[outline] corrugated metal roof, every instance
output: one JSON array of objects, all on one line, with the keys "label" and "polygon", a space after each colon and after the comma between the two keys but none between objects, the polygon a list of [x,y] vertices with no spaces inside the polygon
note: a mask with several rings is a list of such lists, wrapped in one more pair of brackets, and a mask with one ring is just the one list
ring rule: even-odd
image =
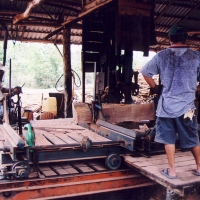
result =
[{"label": "corrugated metal roof", "polygon": [[[12,22],[14,17],[17,14],[21,14],[26,10],[29,0],[0,0],[0,21],[5,23],[9,31],[9,39],[22,41],[27,42],[27,41],[44,42],[49,42],[58,44],[62,44],[63,37],[62,34],[62,30],[48,39],[44,39],[48,34],[54,31],[59,27],[67,20],[72,19],[77,16],[82,12],[82,0],[43,0],[43,2],[32,10],[29,17],[25,19],[21,20],[14,25]],[[199,33],[190,34],[188,43],[195,49],[200,49],[200,4],[200,0],[190,0],[186,1],[176,0],[155,0],[155,7],[154,11],[155,17],[155,28],[157,39],[157,45],[150,47],[156,50],[166,48],[169,44],[167,40],[166,41],[168,31],[171,26],[176,23],[181,23],[186,26],[188,32],[199,31]],[[82,44],[82,28],[81,23],[77,21],[77,22],[71,24],[71,44]],[[4,31],[0,25],[0,40],[4,40]],[[87,0],[84,2],[89,3],[94,0]]]},{"label": "corrugated metal roof", "polygon": [[[80,13],[82,4],[82,0],[76,0],[72,1],[68,0],[53,0],[45,1],[40,5],[35,7],[31,12],[29,17],[23,20],[19,21],[16,25],[12,24],[13,17],[17,14],[22,14],[26,10],[29,0],[18,1],[2,0],[0,2],[0,21],[2,21],[6,24],[9,31],[9,39],[22,41],[26,41],[47,42],[53,42],[58,44],[62,44],[62,32],[54,36],[48,40],[44,40],[45,36],[49,33],[53,31],[62,24],[63,21],[70,17],[76,17]],[[75,32],[72,28],[71,34],[72,32],[71,42],[75,44],[81,44],[81,30],[76,30]],[[4,34],[0,26],[0,40],[3,40]]]},{"label": "corrugated metal roof", "polygon": [[[166,48],[169,44],[167,46],[166,42],[167,34],[170,27],[174,24],[178,23],[184,25],[189,32],[198,31],[199,31],[199,33],[194,34],[196,35],[189,34],[188,43],[193,48],[197,50],[200,50],[200,45],[199,47],[200,41],[200,37],[199,36],[200,34],[200,0],[181,1],[179,0],[155,0],[156,5],[155,8],[155,30],[157,34],[157,41],[161,49]],[[154,49],[158,48],[158,44],[150,48]],[[161,34],[162,32],[162,37],[160,36]],[[162,44],[165,43],[165,45]]]}]

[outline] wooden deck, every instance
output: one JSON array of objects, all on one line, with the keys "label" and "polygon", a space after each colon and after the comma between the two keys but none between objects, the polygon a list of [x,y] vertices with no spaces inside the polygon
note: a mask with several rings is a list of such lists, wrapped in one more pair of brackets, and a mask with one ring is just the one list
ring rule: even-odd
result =
[{"label": "wooden deck", "polygon": [[87,136],[93,142],[103,142],[110,141],[110,140],[99,135],[89,130],[77,125],[75,125],[72,119],[55,119],[53,120],[40,120],[32,121],[31,123],[34,129],[35,135],[35,146],[46,145],[54,145],[75,144],[79,145],[80,142],[84,136]]},{"label": "wooden deck", "polygon": [[192,152],[183,152],[177,151],[175,155],[175,162],[177,169],[177,174],[178,178],[176,179],[169,179],[161,174],[161,170],[162,170],[168,167],[167,160],[167,158],[165,154],[161,155],[156,155],[152,156],[149,158],[144,157],[140,157],[124,156],[124,160],[127,165],[136,170],[142,174],[160,184],[169,189],[174,191],[177,194],[181,196],[185,196],[187,193],[191,191],[192,187],[196,186],[200,184],[200,176],[196,176],[192,173],[196,168],[195,160],[194,159],[191,153]]}]

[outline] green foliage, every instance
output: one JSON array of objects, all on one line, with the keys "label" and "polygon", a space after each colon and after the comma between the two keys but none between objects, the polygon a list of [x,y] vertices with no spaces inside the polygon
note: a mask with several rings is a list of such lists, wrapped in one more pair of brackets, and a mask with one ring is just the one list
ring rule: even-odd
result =
[{"label": "green foliage", "polygon": [[[17,85],[22,86],[25,82],[25,87],[37,88],[41,88],[45,89],[54,87],[58,79],[63,73],[63,59],[59,52],[53,44],[29,43],[24,43],[16,42],[15,44],[10,41],[8,42],[6,67],[9,69],[9,64],[11,59],[12,67],[12,85],[13,87]],[[71,58],[72,68],[81,76],[81,46],[73,45],[72,44],[71,49],[72,53]],[[0,42],[0,63],[3,59],[3,42]],[[3,85],[8,85],[9,75],[9,70],[6,70],[5,77],[5,84]],[[62,54],[62,45],[58,46]]]}]

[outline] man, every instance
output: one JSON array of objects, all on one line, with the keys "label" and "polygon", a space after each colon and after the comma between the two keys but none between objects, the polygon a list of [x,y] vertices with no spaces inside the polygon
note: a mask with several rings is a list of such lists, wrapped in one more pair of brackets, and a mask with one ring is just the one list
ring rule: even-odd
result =
[{"label": "man", "polygon": [[[195,159],[197,168],[194,172],[195,175],[200,176],[200,154],[199,139],[197,129],[197,118],[195,114],[195,107],[194,102],[195,96],[195,92],[198,80],[200,83],[200,52],[190,50],[186,44],[187,36],[187,31],[183,26],[175,24],[170,29],[168,34],[171,46],[167,49],[159,52],[140,70],[153,92],[160,95],[156,112],[157,119],[156,120],[156,132],[155,141],[161,143],[165,144],[165,149],[167,156],[169,168],[163,169],[161,173],[165,176],[172,179],[177,177],[175,163],[175,144],[177,136],[176,137],[177,132],[181,148],[190,148]],[[159,74],[162,85],[162,90],[159,92],[159,87],[152,78],[155,74]]]},{"label": "man", "polygon": [[[4,95],[5,93],[9,93],[9,88],[7,88],[3,87],[2,82],[3,82],[3,78],[5,70],[5,66],[3,66],[0,62],[0,124],[2,123],[1,121],[3,121],[3,107],[2,100],[4,99]],[[23,91],[21,91],[21,87],[18,86],[14,88],[11,88],[11,96],[13,96],[17,94],[19,94]]]},{"label": "man", "polygon": [[[3,78],[5,70],[5,66],[3,66],[0,62],[0,102],[3,98],[3,93],[9,93],[9,88],[6,88],[2,86]],[[14,88],[11,88],[11,96],[13,96],[17,94],[19,94],[23,91],[21,91],[21,87],[18,86]]]}]

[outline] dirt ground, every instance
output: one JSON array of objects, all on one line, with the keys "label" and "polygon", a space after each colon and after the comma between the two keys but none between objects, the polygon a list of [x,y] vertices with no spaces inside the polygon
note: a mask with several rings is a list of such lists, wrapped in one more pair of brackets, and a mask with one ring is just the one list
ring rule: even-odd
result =
[{"label": "dirt ground", "polygon": [[22,108],[33,110],[37,109],[38,107],[42,105],[42,98],[48,96],[48,93],[51,92],[57,92],[54,88],[52,89],[40,89],[26,88],[22,88],[22,92],[24,93],[20,94],[22,104]]}]

